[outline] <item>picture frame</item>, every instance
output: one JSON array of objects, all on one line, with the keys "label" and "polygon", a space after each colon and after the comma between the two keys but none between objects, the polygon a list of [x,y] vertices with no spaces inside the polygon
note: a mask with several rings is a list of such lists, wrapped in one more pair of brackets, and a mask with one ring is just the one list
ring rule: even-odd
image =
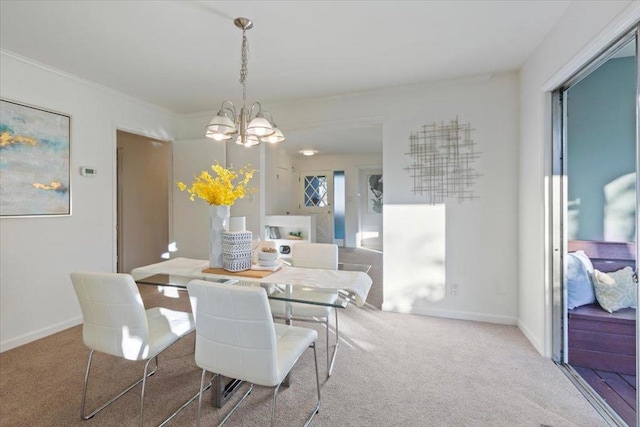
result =
[{"label": "picture frame", "polygon": [[371,214],[381,214],[383,205],[383,178],[382,174],[371,174],[367,176],[367,212]]},{"label": "picture frame", "polygon": [[71,115],[45,109],[6,99],[0,98],[0,218],[67,216],[71,216]]}]

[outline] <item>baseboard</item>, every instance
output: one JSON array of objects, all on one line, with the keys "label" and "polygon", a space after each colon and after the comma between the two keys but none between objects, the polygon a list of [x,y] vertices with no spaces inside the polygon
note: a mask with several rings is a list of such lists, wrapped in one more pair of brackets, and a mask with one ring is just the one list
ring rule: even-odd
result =
[{"label": "baseboard", "polygon": [[544,346],[536,338],[534,334],[532,334],[530,330],[518,319],[517,325],[520,330],[533,346],[542,356],[546,357],[544,350]]},{"label": "baseboard", "polygon": [[74,318],[25,334],[5,341],[0,341],[0,353],[20,346],[45,337],[64,330],[82,323],[82,315]]},{"label": "baseboard", "polygon": [[403,313],[423,315],[461,320],[475,321],[516,326],[519,319],[514,317],[472,312],[435,309],[423,307],[411,307],[406,310],[396,307],[389,307],[389,304],[382,304],[382,311],[390,311]]}]

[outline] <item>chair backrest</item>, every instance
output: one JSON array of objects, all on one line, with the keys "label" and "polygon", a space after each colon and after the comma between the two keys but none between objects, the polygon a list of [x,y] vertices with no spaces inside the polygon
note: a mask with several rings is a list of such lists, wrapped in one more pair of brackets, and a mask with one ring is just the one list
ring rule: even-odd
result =
[{"label": "chair backrest", "polygon": [[336,244],[320,243],[298,243],[293,245],[291,263],[293,267],[317,268],[337,270],[338,266],[338,248]]},{"label": "chair backrest", "polygon": [[211,372],[265,386],[273,386],[278,384],[279,380],[276,364],[276,333],[265,290],[260,287],[249,287],[230,284],[223,284],[193,279],[187,286],[196,324],[196,337],[195,360],[198,366]]},{"label": "chair backrest", "polygon": [[148,348],[148,324],[144,305],[135,282],[129,274],[85,272],[72,272],[70,276],[83,313],[83,340],[85,345],[94,350],[125,358],[129,360],[141,360],[147,358]]}]

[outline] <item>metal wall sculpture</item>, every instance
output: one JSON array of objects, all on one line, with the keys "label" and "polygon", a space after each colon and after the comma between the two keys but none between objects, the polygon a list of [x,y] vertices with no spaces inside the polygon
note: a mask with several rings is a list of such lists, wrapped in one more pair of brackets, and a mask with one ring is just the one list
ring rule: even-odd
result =
[{"label": "metal wall sculpture", "polygon": [[473,168],[473,163],[480,157],[480,153],[474,150],[475,144],[471,137],[471,124],[459,124],[457,117],[448,124],[439,124],[423,125],[421,130],[411,134],[409,138],[410,151],[404,154],[411,156],[412,162],[407,169],[413,181],[413,193],[422,196],[427,196],[429,203],[433,205],[444,203],[447,199],[456,198],[460,203],[478,198],[474,193],[472,188],[481,175]]}]

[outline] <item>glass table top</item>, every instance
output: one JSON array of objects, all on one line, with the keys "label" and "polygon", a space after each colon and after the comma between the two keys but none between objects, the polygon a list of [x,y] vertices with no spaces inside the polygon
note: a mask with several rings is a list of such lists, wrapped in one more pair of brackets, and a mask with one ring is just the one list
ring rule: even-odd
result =
[{"label": "glass table top", "polygon": [[[296,286],[285,284],[262,283],[255,281],[245,281],[236,279],[218,278],[209,276],[197,277],[191,277],[176,275],[160,274],[156,274],[148,277],[136,280],[137,284],[168,287],[172,287],[186,290],[188,282],[198,279],[216,283],[223,283],[241,286],[262,287],[267,293],[269,299],[292,302],[341,308],[345,308],[350,302],[348,298],[344,298],[338,291],[314,287],[302,286]],[[333,302],[328,302],[327,299],[319,298],[315,298],[318,293],[333,293],[338,295],[338,299]]]}]

